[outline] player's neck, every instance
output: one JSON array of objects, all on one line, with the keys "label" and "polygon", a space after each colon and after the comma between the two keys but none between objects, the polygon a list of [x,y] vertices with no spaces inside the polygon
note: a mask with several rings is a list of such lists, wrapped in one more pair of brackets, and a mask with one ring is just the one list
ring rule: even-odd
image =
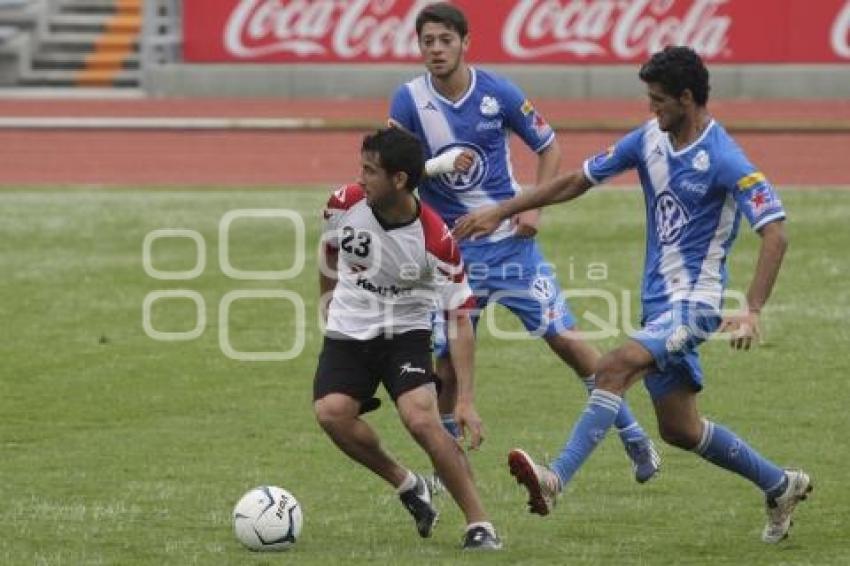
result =
[{"label": "player's neck", "polygon": [[712,120],[706,108],[697,109],[694,115],[683,121],[681,127],[676,131],[670,132],[670,137],[674,150],[679,150],[690,145],[700,138]]},{"label": "player's neck", "polygon": [[468,90],[471,84],[471,72],[468,66],[464,63],[460,63],[459,65],[451,75],[442,78],[431,75],[431,81],[436,91],[442,96],[450,101],[455,102],[463,97]]},{"label": "player's neck", "polygon": [[399,198],[393,203],[389,203],[379,208],[373,209],[376,217],[385,229],[404,226],[414,221],[419,215],[419,205],[418,200],[409,192]]}]

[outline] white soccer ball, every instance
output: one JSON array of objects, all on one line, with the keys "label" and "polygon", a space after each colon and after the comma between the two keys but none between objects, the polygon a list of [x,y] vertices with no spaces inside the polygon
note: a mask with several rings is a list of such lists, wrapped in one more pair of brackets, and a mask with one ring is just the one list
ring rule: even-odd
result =
[{"label": "white soccer ball", "polygon": [[236,505],[233,512],[234,530],[237,539],[248,548],[255,551],[278,551],[287,549],[295,544],[301,532],[303,520],[301,506],[292,494],[281,488],[273,486],[261,486],[248,491]]}]

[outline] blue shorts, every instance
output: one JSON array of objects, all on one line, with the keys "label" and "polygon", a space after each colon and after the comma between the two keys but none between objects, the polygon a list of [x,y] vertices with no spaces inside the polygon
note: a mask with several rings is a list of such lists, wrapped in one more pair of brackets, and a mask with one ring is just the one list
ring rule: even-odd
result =
[{"label": "blue shorts", "polygon": [[[492,301],[502,304],[517,316],[528,331],[534,336],[549,337],[573,329],[576,322],[555,275],[551,264],[546,263],[534,239],[510,237],[495,243],[477,243],[461,244],[461,250],[470,285],[478,303],[472,321],[476,326],[482,310]],[[448,353],[444,321],[439,313],[434,320],[434,351],[438,357],[445,357]]]},{"label": "blue shorts", "polygon": [[720,315],[713,307],[697,303],[678,302],[668,305],[667,309],[643,317],[641,330],[631,337],[646,348],[653,356],[657,368],[645,377],[644,383],[653,400],[659,399],[677,388],[684,386],[699,392],[703,387],[702,374],[697,347],[716,331],[720,323]]}]

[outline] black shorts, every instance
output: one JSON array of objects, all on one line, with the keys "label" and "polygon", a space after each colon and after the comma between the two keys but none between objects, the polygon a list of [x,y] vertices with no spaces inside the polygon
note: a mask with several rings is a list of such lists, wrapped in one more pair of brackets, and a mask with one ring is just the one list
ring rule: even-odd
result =
[{"label": "black shorts", "polygon": [[374,396],[379,383],[383,383],[386,390],[394,401],[403,393],[423,385],[436,382],[432,366],[431,330],[415,330],[387,338],[382,335],[369,340],[339,339],[325,337],[314,381],[314,401],[332,393],[342,393],[363,402]]}]

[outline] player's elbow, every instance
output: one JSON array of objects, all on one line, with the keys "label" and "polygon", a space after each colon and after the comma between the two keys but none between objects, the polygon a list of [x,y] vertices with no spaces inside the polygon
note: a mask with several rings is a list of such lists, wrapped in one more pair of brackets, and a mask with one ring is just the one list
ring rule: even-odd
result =
[{"label": "player's elbow", "polygon": [[557,139],[557,137],[555,137],[550,144],[543,149],[538,155],[541,160],[547,160],[559,165],[561,160],[561,149]]}]

